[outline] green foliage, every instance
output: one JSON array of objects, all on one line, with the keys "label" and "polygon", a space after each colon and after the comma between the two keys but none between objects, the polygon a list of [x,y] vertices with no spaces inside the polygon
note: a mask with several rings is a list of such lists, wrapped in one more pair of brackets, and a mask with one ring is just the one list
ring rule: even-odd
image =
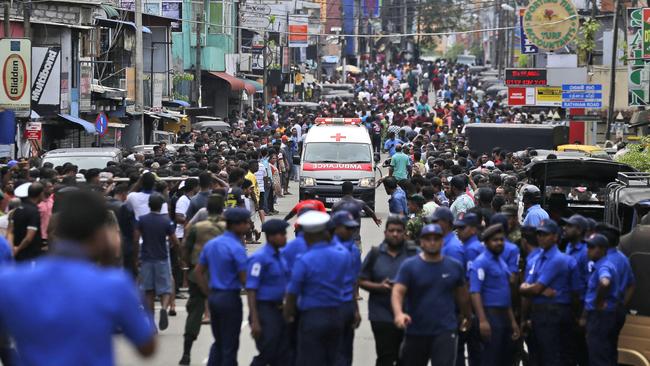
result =
[{"label": "green foliage", "polygon": [[596,46],[595,37],[597,32],[600,27],[600,23],[593,18],[589,18],[583,22],[578,31],[578,35],[575,41],[578,53],[579,63],[584,64],[588,63],[592,53]]},{"label": "green foliage", "polygon": [[650,145],[650,137],[643,137],[639,143],[627,144],[628,152],[621,156],[616,159],[618,161],[629,165],[640,171],[645,172],[650,172],[650,149],[648,148]]},{"label": "green foliage", "polygon": [[529,55],[525,54],[520,54],[518,57],[518,67],[523,68],[524,68],[528,67],[529,59]]},{"label": "green foliage", "polygon": [[[422,32],[427,33],[431,33],[449,31],[453,30],[458,31],[463,29],[463,2],[452,0],[420,0],[418,7],[420,9],[419,22]],[[436,37],[430,36],[421,36],[421,43],[424,45],[435,45]]]},{"label": "green foliage", "polygon": [[173,79],[173,83],[175,84],[185,80],[190,81],[194,80],[194,74],[188,73],[177,73],[179,74],[174,74]]},{"label": "green foliage", "polygon": [[458,42],[453,44],[450,48],[448,48],[444,56],[447,59],[451,59],[451,60],[455,59],[460,55],[464,54],[465,48],[465,46],[461,43]]}]

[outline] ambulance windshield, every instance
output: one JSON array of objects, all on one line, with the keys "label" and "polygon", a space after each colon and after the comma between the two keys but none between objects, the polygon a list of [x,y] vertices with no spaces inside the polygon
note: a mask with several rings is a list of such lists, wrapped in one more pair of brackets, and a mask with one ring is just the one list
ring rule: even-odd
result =
[{"label": "ambulance windshield", "polygon": [[304,161],[315,163],[319,162],[336,163],[371,163],[372,161],[371,146],[367,144],[355,143],[309,143],[305,145],[305,156]]}]

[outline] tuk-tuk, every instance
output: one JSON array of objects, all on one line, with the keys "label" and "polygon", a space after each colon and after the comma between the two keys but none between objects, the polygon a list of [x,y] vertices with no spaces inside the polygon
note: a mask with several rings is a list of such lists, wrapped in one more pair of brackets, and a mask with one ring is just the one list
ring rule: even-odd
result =
[{"label": "tuk-tuk", "polygon": [[650,299],[648,295],[650,291],[650,252],[650,214],[650,174],[643,172],[626,172],[619,173],[617,179],[607,186],[606,222],[616,226],[624,233],[620,240],[619,248],[629,259],[636,282],[635,291],[627,307],[626,323],[620,333],[618,347],[618,364],[637,366],[645,366],[650,365]]}]

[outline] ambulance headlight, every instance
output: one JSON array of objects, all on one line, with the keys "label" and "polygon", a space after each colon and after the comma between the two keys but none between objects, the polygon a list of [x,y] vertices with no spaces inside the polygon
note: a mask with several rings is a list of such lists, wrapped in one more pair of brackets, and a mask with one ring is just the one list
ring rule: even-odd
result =
[{"label": "ambulance headlight", "polygon": [[316,181],[314,178],[310,177],[301,177],[300,180],[300,187],[312,187],[316,185]]},{"label": "ambulance headlight", "polygon": [[362,178],[359,180],[359,184],[358,184],[360,188],[375,188],[375,178],[373,177],[368,177],[366,178]]}]

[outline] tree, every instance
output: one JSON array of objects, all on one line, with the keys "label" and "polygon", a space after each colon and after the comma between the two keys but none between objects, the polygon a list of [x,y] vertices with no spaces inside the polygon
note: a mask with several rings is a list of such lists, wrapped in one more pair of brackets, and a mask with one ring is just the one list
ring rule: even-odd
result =
[{"label": "tree", "polygon": [[[430,33],[450,31],[459,31],[463,22],[463,2],[459,2],[455,0],[422,0],[418,5],[419,13],[420,30],[425,33]],[[435,44],[435,37],[431,36],[421,36],[421,42],[425,44]]]},{"label": "tree", "polygon": [[650,172],[650,149],[647,148],[650,146],[650,137],[642,137],[639,143],[628,144],[627,147],[628,151],[624,154],[616,159],[618,161],[629,165],[640,171],[645,172]]}]

